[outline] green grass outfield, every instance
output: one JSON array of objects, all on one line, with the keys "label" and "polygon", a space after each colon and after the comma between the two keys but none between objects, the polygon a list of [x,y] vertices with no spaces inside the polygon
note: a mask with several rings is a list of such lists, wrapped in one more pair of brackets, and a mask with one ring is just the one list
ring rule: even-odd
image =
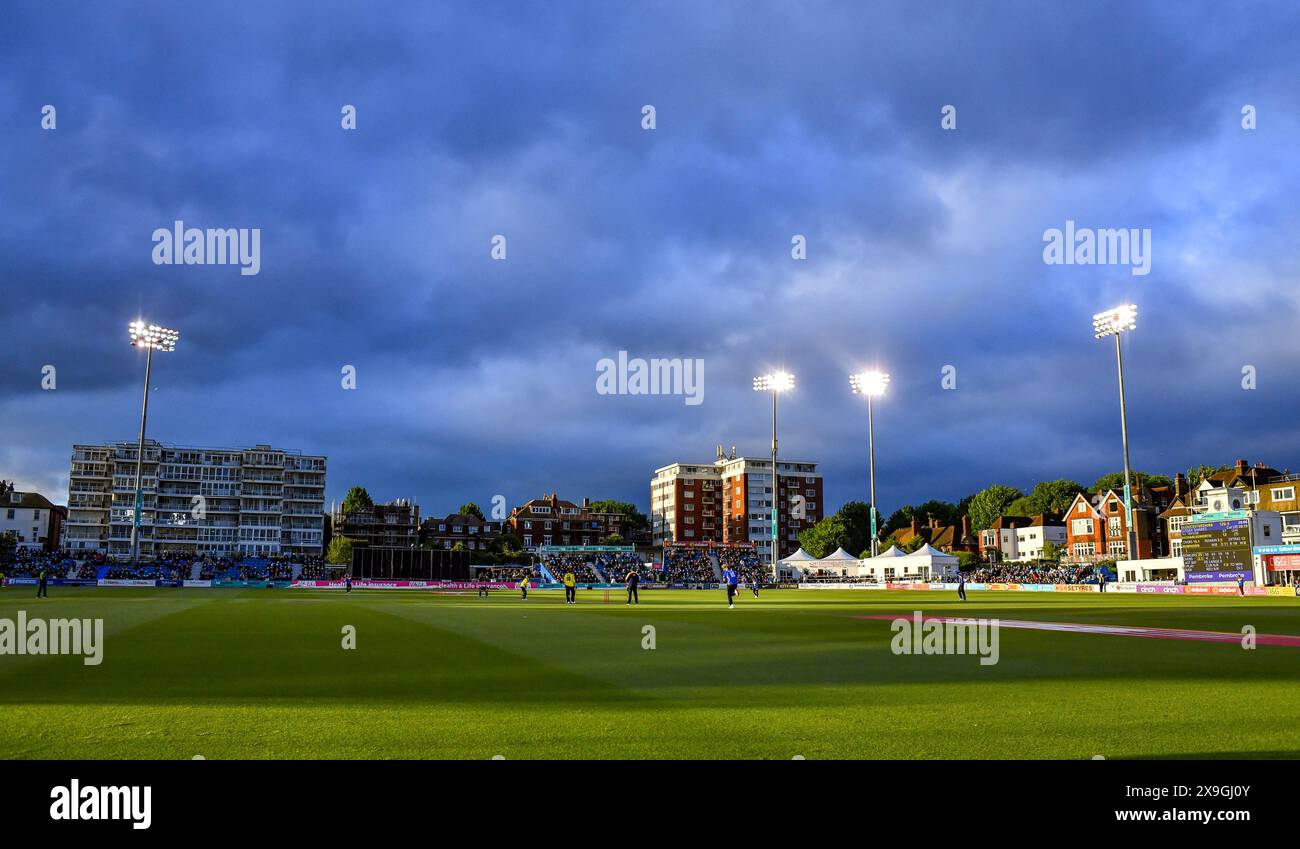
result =
[{"label": "green grass outfield", "polygon": [[[52,588],[46,601],[25,586],[0,589],[0,617],[91,617],[105,620],[104,661],[92,668],[75,656],[0,656],[0,758],[667,758],[971,758],[1300,757],[1300,649],[1116,636],[1001,629],[1000,663],[982,667],[975,656],[895,656],[889,622],[854,618],[866,614],[943,614],[1238,632],[1249,624],[1261,634],[1300,634],[1300,599],[975,592],[963,606],[950,591],[766,591],[759,601],[742,591],[736,610],[727,610],[721,591],[643,590],[639,607],[626,607],[619,591],[580,591],[578,606],[565,606],[561,591],[534,591],[524,603],[515,591],[494,591],[491,598],[413,591]],[[341,628],[355,626],[357,649],[343,651]],[[642,649],[644,625],[656,628],[656,650]]]}]

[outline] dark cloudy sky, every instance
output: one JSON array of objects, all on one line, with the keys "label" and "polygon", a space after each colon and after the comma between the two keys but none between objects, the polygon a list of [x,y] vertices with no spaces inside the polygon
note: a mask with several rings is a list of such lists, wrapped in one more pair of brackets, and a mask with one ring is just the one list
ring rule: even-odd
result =
[{"label": "dark cloudy sky", "polygon": [[[782,405],[783,454],[822,463],[830,509],[866,491],[866,405],[846,385],[849,371],[877,364],[895,377],[877,416],[879,506],[961,496],[994,482],[1023,486],[1064,475],[1088,482],[1121,466],[1113,349],[1091,338],[1090,315],[1121,300],[1139,303],[1142,319],[1127,345],[1133,465],[1161,473],[1242,457],[1300,470],[1300,28],[1294,3],[545,3],[38,3],[6,3],[0,17],[0,474],[64,502],[71,444],[136,438],[144,358],[126,344],[125,324],[138,315],[182,330],[179,350],[156,360],[149,433],[170,444],[222,446],[263,442],[329,456],[329,497],[361,482],[377,498],[416,497],[427,514],[504,494],[512,505],[555,488],[565,497],[625,497],[646,507],[652,470],[673,461],[710,460],[718,442],[758,456],[768,450],[768,407],[749,379],[777,365],[797,373],[800,386]],[[193,227],[261,227],[261,274],[242,277],[234,266],[154,266],[150,233],[180,218]],[[1071,219],[1081,227],[1151,228],[1154,261],[1147,277],[1120,266],[1045,266],[1042,233]],[[703,358],[705,400],[597,395],[596,362],[623,349],[635,356]],[[490,259],[492,235],[507,236],[507,260]],[[358,130],[340,128],[342,105],[356,105]],[[807,260],[790,258],[792,235],[808,237]],[[957,130],[940,129],[943,105],[957,107]],[[40,128],[43,105],[57,107],[57,130]],[[342,366],[356,366],[358,389],[341,389]],[[45,364],[57,367],[57,390],[40,389]],[[657,130],[641,129],[643,105],[656,107]],[[1257,108],[1257,130],[1241,128],[1243,105]],[[943,366],[957,368],[957,390],[940,387]],[[1258,389],[1241,388],[1243,366],[1255,366]]]}]

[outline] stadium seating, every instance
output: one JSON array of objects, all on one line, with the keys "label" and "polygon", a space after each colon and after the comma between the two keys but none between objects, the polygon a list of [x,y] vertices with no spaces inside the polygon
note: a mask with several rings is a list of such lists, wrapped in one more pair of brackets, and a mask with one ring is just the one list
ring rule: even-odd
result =
[{"label": "stadium seating", "polygon": [[603,582],[603,578],[599,575],[590,563],[594,556],[588,554],[567,552],[544,555],[542,559],[546,567],[557,580],[561,580],[563,575],[567,572],[572,571],[579,584]]},{"label": "stadium seating", "polygon": [[526,576],[531,580],[536,580],[537,576],[531,567],[523,566],[497,566],[494,567],[476,569],[475,580],[484,582],[516,584]]},{"label": "stadium seating", "polygon": [[1005,563],[976,569],[966,573],[967,581],[978,583],[1031,583],[1054,584],[1075,584],[1096,583],[1097,570],[1091,565],[1075,566],[1053,566],[1049,564],[1029,564]]},{"label": "stadium seating", "polygon": [[665,553],[664,581],[671,584],[714,583],[718,582],[709,548],[689,546],[666,546]]},{"label": "stadium seating", "polygon": [[722,569],[730,568],[734,569],[745,583],[766,581],[771,573],[767,565],[761,563],[756,552],[750,548],[716,547],[715,551]]},{"label": "stadium seating", "polygon": [[613,583],[622,583],[630,571],[636,571],[643,582],[653,579],[647,575],[652,571],[645,568],[644,560],[641,556],[632,552],[600,552],[595,555],[594,562],[598,569],[605,574],[609,581]]}]

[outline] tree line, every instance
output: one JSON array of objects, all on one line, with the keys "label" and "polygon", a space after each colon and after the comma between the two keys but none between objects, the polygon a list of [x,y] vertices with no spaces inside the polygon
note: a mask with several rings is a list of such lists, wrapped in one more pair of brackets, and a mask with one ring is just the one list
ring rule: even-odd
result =
[{"label": "tree line", "polygon": [[[1078,494],[1103,492],[1108,490],[1123,491],[1124,475],[1122,471],[1102,475],[1088,488],[1075,480],[1063,479],[1039,482],[1027,493],[1016,487],[996,484],[969,495],[955,503],[941,500],[930,500],[918,505],[905,505],[892,512],[879,528],[879,540],[885,540],[897,531],[910,526],[914,517],[920,526],[929,525],[932,518],[937,525],[960,527],[962,515],[969,516],[971,533],[977,534],[1004,516],[1036,517],[1039,513],[1063,517]],[[870,505],[861,501],[849,501],[835,514],[826,517],[800,534],[799,541],[805,552],[820,559],[841,547],[859,557],[870,556]],[[1186,470],[1189,489],[1194,489],[1205,477],[1231,467],[1200,465]],[[1172,486],[1172,481],[1167,475],[1132,472],[1132,480],[1135,490],[1139,481],[1145,486]],[[904,548],[920,547],[919,540]]]}]

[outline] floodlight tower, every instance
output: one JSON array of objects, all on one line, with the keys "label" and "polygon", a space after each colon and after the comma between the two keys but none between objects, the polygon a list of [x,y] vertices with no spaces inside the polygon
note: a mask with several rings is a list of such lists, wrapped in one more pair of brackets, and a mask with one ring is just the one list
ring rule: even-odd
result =
[{"label": "floodlight tower", "polygon": [[874,472],[874,447],[873,398],[884,396],[891,375],[880,371],[869,371],[850,375],[849,380],[853,393],[866,396],[868,405],[869,462],[871,557],[877,556],[878,551],[876,498]]},{"label": "floodlight tower", "polygon": [[1117,360],[1124,466],[1124,494],[1127,532],[1126,539],[1127,559],[1133,560],[1137,558],[1136,531],[1134,523],[1126,413],[1124,375],[1121,342],[1123,332],[1136,330],[1137,305],[1124,304],[1093,316],[1094,338],[1099,339],[1114,336]]},{"label": "floodlight tower", "polygon": [[178,331],[146,323],[142,319],[129,323],[129,333],[132,346],[146,350],[146,370],[135,477],[135,491],[131,543],[132,563],[139,561],[139,535],[142,519],[142,467],[148,408],[152,355],[155,350],[166,352],[174,351],[179,335]]},{"label": "floodlight tower", "polygon": [[771,393],[772,407],[771,463],[772,481],[771,525],[771,540],[772,544],[771,559],[772,578],[774,582],[779,580],[778,562],[779,558],[779,519],[777,459],[778,452],[777,433],[777,397],[779,393],[793,389],[795,385],[795,376],[783,371],[773,373],[753,378],[753,390],[758,391],[766,391]]}]

